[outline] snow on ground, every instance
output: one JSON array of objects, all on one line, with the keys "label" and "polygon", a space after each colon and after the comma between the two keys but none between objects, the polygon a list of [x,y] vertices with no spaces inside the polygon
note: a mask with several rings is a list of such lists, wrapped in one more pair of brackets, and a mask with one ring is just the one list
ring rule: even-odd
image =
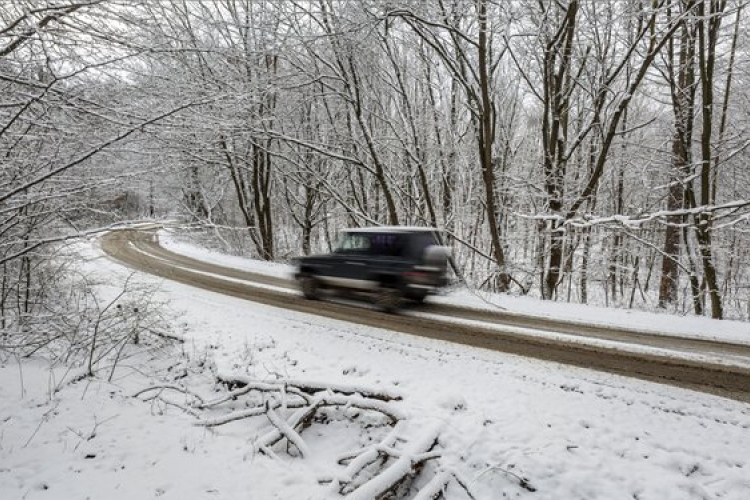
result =
[{"label": "snow on ground", "polygon": [[229,255],[195,245],[185,240],[181,233],[166,229],[158,231],[159,242],[166,249],[195,259],[209,262],[226,267],[287,279],[292,279],[294,271],[293,265],[258,260]]},{"label": "snow on ground", "polygon": [[[613,326],[646,332],[652,332],[656,335],[667,335],[716,340],[741,344],[750,344],[750,323],[730,320],[717,321],[706,317],[683,316],[614,308],[607,308],[562,302],[544,301],[530,297],[520,297],[503,294],[493,294],[464,289],[459,289],[430,299],[435,303],[456,305],[485,310],[500,308],[505,312],[549,318],[568,320],[593,325]],[[176,253],[224,266],[271,276],[291,279],[294,271],[293,266],[227,255],[200,247],[185,241],[179,233],[167,229],[159,231],[159,239],[162,246]]]},{"label": "snow on ground", "polygon": [[[303,434],[312,453],[306,459],[290,457],[279,448],[275,459],[254,452],[253,441],[269,425],[264,420],[244,420],[210,430],[194,425],[195,419],[177,408],[144,402],[130,396],[161,377],[178,384],[188,380],[196,391],[211,394],[209,366],[219,372],[245,375],[264,380],[295,379],[397,390],[405,396],[397,407],[408,417],[406,431],[413,436],[437,422],[442,430],[443,461],[461,474],[477,498],[679,500],[707,498],[745,500],[750,497],[750,405],[677,388],[406,335],[273,308],[166,281],[138,275],[141,281],[160,284],[160,299],[168,299],[175,328],[188,340],[170,351],[130,360],[112,383],[87,379],[66,385],[51,396],[48,388],[60,384],[61,374],[51,378],[43,362],[1,358],[0,373],[0,499],[130,499],[134,498],[195,499],[302,499],[337,498],[317,479],[342,473],[334,458],[363,444],[363,430],[345,419],[315,424]],[[107,280],[111,287],[124,280],[129,271],[103,257],[95,247],[83,248],[87,273]],[[464,498],[456,487],[448,487],[449,498]]]}]

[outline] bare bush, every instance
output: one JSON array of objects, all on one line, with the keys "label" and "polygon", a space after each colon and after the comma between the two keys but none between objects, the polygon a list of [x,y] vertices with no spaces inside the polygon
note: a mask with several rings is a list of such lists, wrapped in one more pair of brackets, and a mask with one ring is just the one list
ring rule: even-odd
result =
[{"label": "bare bush", "polygon": [[38,357],[49,361],[51,366],[63,365],[81,370],[81,376],[93,376],[101,374],[111,379],[118,364],[130,354],[128,346],[137,345],[144,349],[161,346],[167,341],[177,339],[169,331],[163,305],[154,299],[155,288],[134,283],[131,275],[120,288],[108,295],[100,283],[93,282],[81,274],[65,274],[66,264],[48,268],[43,288],[51,296],[41,302],[33,314],[14,316],[2,331],[0,343],[0,355],[22,358]]}]

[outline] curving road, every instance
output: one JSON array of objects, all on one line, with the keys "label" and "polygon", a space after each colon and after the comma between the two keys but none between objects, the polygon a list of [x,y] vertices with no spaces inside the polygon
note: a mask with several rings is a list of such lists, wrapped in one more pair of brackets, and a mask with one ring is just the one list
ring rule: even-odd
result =
[{"label": "curving road", "polygon": [[[606,327],[500,311],[483,311],[457,306],[426,304],[416,309],[418,318],[411,314],[389,315],[373,309],[337,302],[306,301],[288,289],[295,288],[290,280],[220,266],[174,253],[161,247],[155,230],[138,230],[130,229],[108,233],[102,239],[102,247],[111,257],[132,268],[172,280],[268,305],[394,331],[609,372],[694,389],[750,403],[750,346],[715,341],[663,336],[627,329]],[[722,363],[693,359],[682,359],[663,353],[637,351],[642,346],[653,347],[681,354],[716,355],[739,361],[738,366]],[[524,329],[566,334],[563,339],[529,335]],[[618,342],[618,347],[586,344],[584,337]],[[454,320],[472,320],[471,325]]]}]

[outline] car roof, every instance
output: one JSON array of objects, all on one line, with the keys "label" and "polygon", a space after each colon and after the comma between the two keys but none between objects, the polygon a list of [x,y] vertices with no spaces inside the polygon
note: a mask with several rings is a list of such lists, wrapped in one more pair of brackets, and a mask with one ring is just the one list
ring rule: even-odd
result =
[{"label": "car roof", "polygon": [[374,227],[354,228],[347,228],[341,231],[348,234],[350,232],[355,233],[415,233],[420,232],[429,233],[440,232],[437,228],[432,227],[412,226],[372,226]]}]

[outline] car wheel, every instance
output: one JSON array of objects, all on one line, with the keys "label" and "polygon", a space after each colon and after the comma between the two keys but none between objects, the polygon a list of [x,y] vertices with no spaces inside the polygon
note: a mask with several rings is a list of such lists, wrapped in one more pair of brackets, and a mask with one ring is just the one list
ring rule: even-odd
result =
[{"label": "car wheel", "polygon": [[304,297],[310,300],[317,300],[319,297],[319,287],[317,279],[311,276],[303,276],[300,280],[300,288]]},{"label": "car wheel", "polygon": [[417,292],[409,295],[408,298],[412,301],[417,304],[420,304],[424,302],[427,296],[427,294],[425,293],[421,293]]},{"label": "car wheel", "polygon": [[395,311],[400,307],[402,295],[398,289],[386,286],[382,286],[378,290],[375,298],[375,302],[379,309],[390,313]]}]

